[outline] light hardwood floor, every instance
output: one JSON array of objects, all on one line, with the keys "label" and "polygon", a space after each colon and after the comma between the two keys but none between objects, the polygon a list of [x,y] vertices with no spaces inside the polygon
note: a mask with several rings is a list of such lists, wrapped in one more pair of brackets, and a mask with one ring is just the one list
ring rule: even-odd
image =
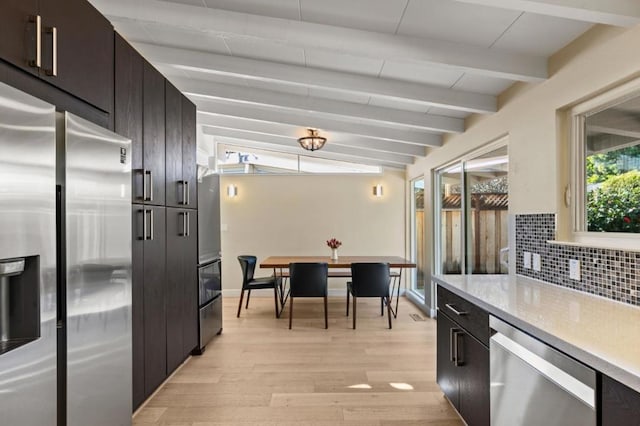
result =
[{"label": "light hardwood floor", "polygon": [[381,317],[379,299],[359,299],[358,304],[358,329],[351,330],[351,318],[345,317],[345,298],[329,298],[329,330],[324,329],[322,299],[296,299],[292,331],[288,329],[287,310],[279,320],[274,317],[273,299],[269,297],[252,297],[248,311],[243,309],[240,320],[236,318],[237,298],[224,298],[224,332],[209,345],[203,356],[190,358],[181,368],[134,417],[134,425],[197,426],[237,425],[328,426],[340,425],[361,426],[424,425],[454,426],[462,424],[435,383],[435,320],[415,321],[408,314],[423,314],[405,299],[401,299],[398,317],[394,322],[392,331],[388,329],[386,317]]}]

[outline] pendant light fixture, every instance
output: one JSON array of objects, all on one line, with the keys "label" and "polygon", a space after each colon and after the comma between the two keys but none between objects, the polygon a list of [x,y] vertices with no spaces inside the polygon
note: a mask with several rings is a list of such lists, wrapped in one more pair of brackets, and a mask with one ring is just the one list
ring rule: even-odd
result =
[{"label": "pendant light fixture", "polygon": [[321,149],[325,144],[327,140],[326,138],[318,135],[318,129],[307,129],[308,135],[304,137],[299,138],[298,141],[302,148],[306,149],[304,150],[315,151]]}]

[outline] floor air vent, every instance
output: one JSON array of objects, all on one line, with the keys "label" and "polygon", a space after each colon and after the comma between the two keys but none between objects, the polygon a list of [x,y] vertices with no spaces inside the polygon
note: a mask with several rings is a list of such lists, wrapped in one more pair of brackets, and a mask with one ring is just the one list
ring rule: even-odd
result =
[{"label": "floor air vent", "polygon": [[425,318],[418,314],[414,314],[409,314],[411,318],[415,321],[425,321]]}]

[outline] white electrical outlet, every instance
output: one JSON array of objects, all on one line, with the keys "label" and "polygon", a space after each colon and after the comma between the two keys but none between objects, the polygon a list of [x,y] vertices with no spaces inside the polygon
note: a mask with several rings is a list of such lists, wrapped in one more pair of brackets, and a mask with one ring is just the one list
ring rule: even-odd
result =
[{"label": "white electrical outlet", "polygon": [[580,280],[581,278],[580,265],[580,260],[570,259],[569,262],[569,275],[570,279],[576,280]]},{"label": "white electrical outlet", "polygon": [[533,259],[533,270],[537,272],[540,272],[541,270],[541,258],[540,254],[536,253],[535,253],[532,255]]},{"label": "white electrical outlet", "polygon": [[532,257],[530,252],[526,252],[526,250],[523,254],[523,265],[525,269],[531,269]]}]

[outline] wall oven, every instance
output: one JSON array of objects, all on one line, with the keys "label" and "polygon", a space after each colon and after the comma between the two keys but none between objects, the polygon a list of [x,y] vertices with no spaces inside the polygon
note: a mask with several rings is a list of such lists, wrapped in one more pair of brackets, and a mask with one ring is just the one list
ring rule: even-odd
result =
[{"label": "wall oven", "polygon": [[201,264],[198,269],[199,303],[199,340],[197,348],[192,352],[198,356],[203,353],[207,344],[218,334],[222,332],[222,301],[221,278],[221,260],[217,259],[207,263]]}]

